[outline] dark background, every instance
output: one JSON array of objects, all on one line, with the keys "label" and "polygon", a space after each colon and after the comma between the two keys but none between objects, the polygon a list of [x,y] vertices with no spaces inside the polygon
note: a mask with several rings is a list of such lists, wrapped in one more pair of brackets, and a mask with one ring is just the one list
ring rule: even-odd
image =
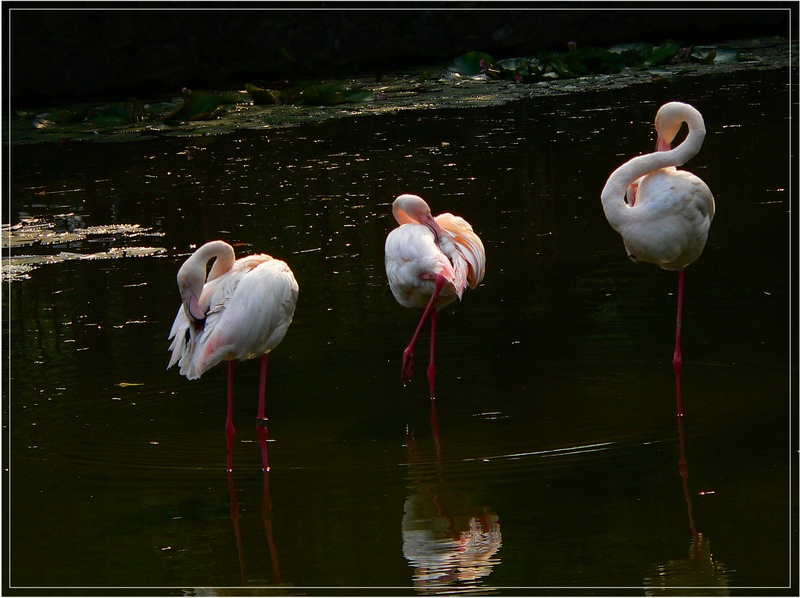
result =
[{"label": "dark background", "polygon": [[567,42],[574,41],[580,46],[610,46],[616,43],[638,41],[660,43],[669,38],[688,45],[764,36],[789,36],[790,23],[797,19],[788,9],[797,3],[734,3],[728,9],[716,4],[678,4],[676,10],[663,3],[626,3],[617,8],[595,8],[582,3],[512,4],[504,11],[496,4],[474,3],[465,8],[446,7],[430,10],[436,3],[383,3],[380,10],[367,8],[369,4],[299,3],[280,9],[281,4],[221,3],[53,3],[3,2],[7,42],[4,81],[10,82],[11,106],[36,106],[48,103],[103,98],[116,99],[178,93],[181,88],[218,88],[258,80],[267,82],[301,78],[375,74],[414,66],[443,64],[465,51],[480,50],[499,58],[521,56],[543,50],[565,50]]}]

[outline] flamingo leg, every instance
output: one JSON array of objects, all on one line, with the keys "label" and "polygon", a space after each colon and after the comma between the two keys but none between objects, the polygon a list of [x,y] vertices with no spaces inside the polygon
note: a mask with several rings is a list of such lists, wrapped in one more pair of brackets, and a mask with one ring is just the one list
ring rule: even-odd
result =
[{"label": "flamingo leg", "polygon": [[257,416],[257,435],[259,439],[259,443],[261,448],[262,460],[262,467],[264,472],[269,472],[269,467],[266,444],[268,432],[267,427],[267,419],[265,416],[265,392],[267,369],[267,361],[268,353],[262,356],[260,364],[260,381]]},{"label": "flamingo leg", "polygon": [[409,344],[403,354],[402,371],[401,375],[403,384],[406,385],[410,379],[413,371],[413,350],[424,323],[430,314],[435,309],[434,305],[439,296],[440,292],[446,281],[445,277],[439,273],[436,278],[436,283],[434,291],[423,313],[419,323]]},{"label": "flamingo leg", "polygon": [[682,363],[681,342],[682,320],[682,312],[684,281],[684,269],[678,272],[678,289],[677,308],[676,331],[676,340],[675,349],[673,357],[673,367],[676,379],[676,398],[677,414],[680,418],[683,414],[680,378]]},{"label": "flamingo leg", "polygon": [[232,457],[233,443],[235,435],[235,428],[233,422],[233,390],[234,368],[234,360],[228,361],[228,390],[227,413],[225,428],[227,444],[227,471],[232,472]]},{"label": "flamingo leg", "polygon": [[430,396],[431,400],[435,399],[435,393],[434,388],[436,376],[436,372],[434,355],[435,351],[435,345],[436,323],[438,311],[434,308],[430,314],[431,327],[430,346],[430,360],[427,372],[430,390]]}]

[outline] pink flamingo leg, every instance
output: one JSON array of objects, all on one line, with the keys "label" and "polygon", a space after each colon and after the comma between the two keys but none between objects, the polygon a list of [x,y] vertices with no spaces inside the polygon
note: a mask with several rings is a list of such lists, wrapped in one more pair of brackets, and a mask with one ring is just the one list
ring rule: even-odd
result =
[{"label": "pink flamingo leg", "polygon": [[232,457],[233,443],[235,435],[235,430],[233,422],[233,398],[234,360],[228,361],[228,391],[227,414],[225,427],[227,443],[227,471],[232,472]]},{"label": "pink flamingo leg", "polygon": [[676,333],[676,342],[673,360],[673,368],[675,372],[676,382],[676,394],[677,414],[679,417],[683,416],[680,377],[682,365],[681,340],[682,318],[683,291],[684,287],[684,270],[678,272],[678,293],[677,310]]},{"label": "pink flamingo leg", "polygon": [[267,419],[265,416],[265,392],[267,369],[267,354],[262,356],[260,366],[260,382],[257,417],[257,435],[259,439],[259,443],[261,448],[262,460],[262,465],[263,471],[268,472],[269,468],[268,458],[266,444],[268,432],[267,429]]},{"label": "pink flamingo leg", "polygon": [[430,348],[430,360],[427,372],[430,390],[430,396],[431,400],[435,400],[435,395],[434,388],[436,376],[436,372],[434,356],[436,327],[437,310],[433,309],[430,314],[431,325]]},{"label": "pink flamingo leg", "polygon": [[403,356],[402,371],[401,375],[403,384],[406,385],[410,379],[413,371],[413,350],[424,323],[431,311],[435,309],[434,305],[439,296],[440,292],[446,281],[443,275],[439,274],[436,278],[436,285],[433,293],[408,346],[404,351]]}]

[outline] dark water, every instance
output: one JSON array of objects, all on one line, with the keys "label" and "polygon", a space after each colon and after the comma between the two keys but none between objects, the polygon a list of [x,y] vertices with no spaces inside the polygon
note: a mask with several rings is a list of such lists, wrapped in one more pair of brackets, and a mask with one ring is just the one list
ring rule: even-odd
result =
[{"label": "dark water", "polygon": [[[566,591],[640,594],[669,586],[692,587],[689,593],[744,593],[749,588],[784,588],[790,583],[790,422],[788,338],[789,284],[788,83],[781,71],[655,82],[623,90],[523,101],[498,108],[417,111],[260,133],[118,144],[57,144],[13,147],[9,221],[19,210],[40,216],[82,208],[86,224],[138,223],[164,233],[165,257],[71,262],[40,268],[27,280],[5,286],[7,372],[11,588],[145,587],[176,594],[245,585],[273,587],[272,593],[368,593],[460,590],[558,594]],[[224,237],[243,254],[264,251],[289,262],[301,287],[295,322],[271,358],[267,394],[272,472],[262,475],[255,426],[258,363],[238,365],[235,411],[238,432],[232,477],[224,473],[226,368],[218,367],[193,383],[168,370],[167,335],[179,301],[174,275],[193,244]],[[605,221],[598,196],[606,177],[620,162],[653,146],[652,119],[661,102],[687,100],[703,112],[709,132],[702,152],[686,166],[707,181],[717,200],[717,214],[704,255],[687,270],[684,323],[683,426],[679,431],[672,366],[676,274],[628,261],[620,239]],[[439,317],[437,435],[433,434],[424,368],[427,350],[423,336],[417,375],[406,389],[400,384],[400,356],[420,315],[394,302],[383,272],[383,241],[394,224],[388,207],[395,195],[408,191],[424,196],[435,212],[452,211],[469,219],[487,246],[485,283]]]}]

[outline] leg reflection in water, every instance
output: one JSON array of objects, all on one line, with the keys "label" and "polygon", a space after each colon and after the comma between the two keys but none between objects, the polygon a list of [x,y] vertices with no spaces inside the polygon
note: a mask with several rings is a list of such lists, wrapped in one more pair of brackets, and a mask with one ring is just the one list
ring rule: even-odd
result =
[{"label": "leg reflection in water", "polygon": [[[272,578],[274,585],[283,585],[273,531],[273,510],[270,489],[270,473],[266,467],[263,472],[261,515],[264,527],[271,560]],[[228,482],[230,501],[230,518],[233,524],[241,575],[242,586],[248,585],[248,577],[246,569],[245,558],[240,525],[240,510],[232,472],[228,472]],[[260,435],[262,455],[266,460],[266,435]]]},{"label": "leg reflection in water", "polygon": [[403,552],[414,572],[412,581],[419,592],[433,594],[448,589],[464,588],[485,591],[484,580],[501,561],[495,556],[503,545],[498,516],[486,506],[478,506],[466,491],[447,486],[435,400],[431,400],[431,429],[435,452],[434,460],[424,458],[414,434],[407,430],[406,443],[409,460],[409,480],[413,491],[405,502],[402,524]]},{"label": "leg reflection in water", "polygon": [[[687,507],[688,521],[691,537],[688,558],[671,560],[664,565],[656,565],[651,574],[644,578],[644,587],[648,596],[671,595],[679,588],[687,589],[703,588],[703,595],[729,595],[729,581],[728,572],[723,564],[715,561],[711,552],[709,539],[698,531],[695,520],[688,473],[688,463],[685,444],[683,415],[680,409],[677,417],[678,427],[678,469],[682,482],[684,496]],[[681,406],[681,393],[680,370],[675,369],[677,405]]]}]

